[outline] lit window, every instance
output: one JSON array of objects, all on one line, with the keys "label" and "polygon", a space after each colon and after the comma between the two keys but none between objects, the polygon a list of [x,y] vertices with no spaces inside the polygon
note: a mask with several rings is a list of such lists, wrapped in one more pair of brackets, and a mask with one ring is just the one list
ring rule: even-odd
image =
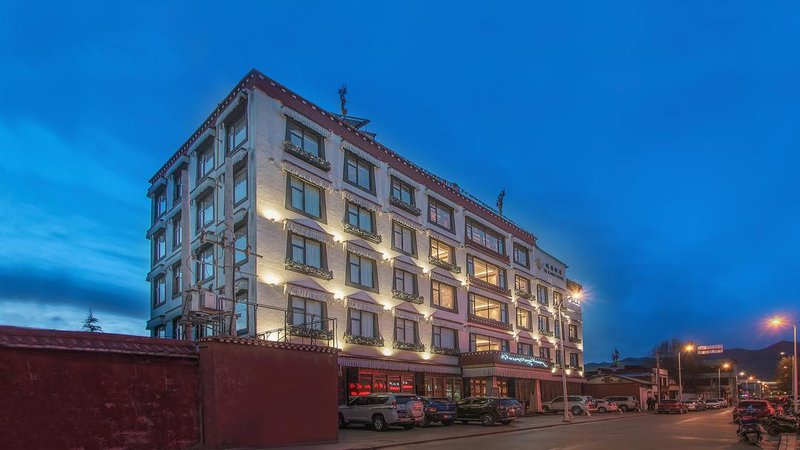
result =
[{"label": "lit window", "polygon": [[166,253],[166,237],[164,232],[160,232],[155,235],[154,242],[154,261],[158,261],[164,257]]},{"label": "lit window", "polygon": [[501,255],[505,255],[505,239],[497,232],[481,224],[467,218],[466,223],[466,230],[465,239],[466,239]]},{"label": "lit window", "polygon": [[502,351],[509,352],[509,341],[504,339],[499,339],[494,337],[471,333],[470,336],[470,351],[488,351],[492,350],[497,351]]},{"label": "lit window", "polygon": [[471,292],[468,294],[469,304],[469,310],[471,314],[477,317],[493,320],[499,322],[508,323],[508,307],[505,303]]},{"label": "lit window", "polygon": [[515,290],[527,293],[531,293],[531,284],[530,280],[526,278],[519,275],[515,275]]},{"label": "lit window", "polygon": [[532,312],[528,310],[521,308],[517,308],[516,312],[517,316],[517,327],[522,329],[531,330],[532,328]]},{"label": "lit window", "polygon": [[504,289],[506,288],[506,270],[472,255],[467,255],[467,272],[470,276]]},{"label": "lit window", "polygon": [[454,311],[456,311],[456,287],[434,280],[431,280],[431,302],[434,306]]},{"label": "lit window", "polygon": [[430,238],[430,256],[437,259],[448,263],[455,264],[454,249],[453,247],[445,243],[434,238]]}]

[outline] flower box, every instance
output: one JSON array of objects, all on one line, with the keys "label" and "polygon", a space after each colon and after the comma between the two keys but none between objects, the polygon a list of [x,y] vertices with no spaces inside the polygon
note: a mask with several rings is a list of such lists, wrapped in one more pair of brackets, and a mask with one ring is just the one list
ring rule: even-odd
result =
[{"label": "flower box", "polygon": [[527,291],[516,289],[514,293],[518,297],[527,299],[531,299],[533,298],[533,294]]},{"label": "flower box", "polygon": [[395,349],[406,350],[410,351],[421,352],[425,351],[425,345],[417,343],[409,343],[401,341],[393,340],[393,348]]},{"label": "flower box", "polygon": [[331,171],[331,166],[330,162],[320,157],[307,152],[292,144],[288,141],[284,141],[283,147],[284,151],[326,172]]},{"label": "flower box", "polygon": [[354,234],[372,242],[377,243],[382,243],[382,236],[362,229],[355,226],[346,221],[342,221],[344,230],[349,233]]},{"label": "flower box", "polygon": [[582,343],[582,339],[574,337],[570,337],[569,340],[569,342],[578,344]]},{"label": "flower box", "polygon": [[364,345],[380,347],[384,346],[384,339],[381,337],[375,337],[357,336],[347,333],[344,334],[344,339],[346,343],[354,344],[359,345]]},{"label": "flower box", "polygon": [[316,267],[296,262],[290,259],[285,259],[285,269],[309,275],[318,278],[329,280],[333,278],[333,272],[330,270]]},{"label": "flower box", "polygon": [[437,354],[456,356],[460,355],[460,351],[459,349],[447,348],[432,346],[431,348],[431,352]]},{"label": "flower box", "polygon": [[418,294],[408,293],[394,289],[392,289],[392,297],[396,299],[400,299],[411,303],[420,304],[424,303],[424,298]]},{"label": "flower box", "polygon": [[554,337],[554,333],[553,331],[545,330],[539,330],[539,334],[546,337]]},{"label": "flower box", "polygon": [[417,207],[400,199],[394,197],[390,197],[390,204],[402,209],[418,217],[421,213],[421,209]]},{"label": "flower box", "polygon": [[331,330],[316,328],[315,327],[303,324],[299,324],[297,325],[290,325],[288,331],[290,335],[295,336],[319,339],[329,340],[333,339],[333,331]]},{"label": "flower box", "polygon": [[429,263],[433,264],[437,266],[445,269],[456,274],[461,273],[461,268],[454,264],[429,255]]}]

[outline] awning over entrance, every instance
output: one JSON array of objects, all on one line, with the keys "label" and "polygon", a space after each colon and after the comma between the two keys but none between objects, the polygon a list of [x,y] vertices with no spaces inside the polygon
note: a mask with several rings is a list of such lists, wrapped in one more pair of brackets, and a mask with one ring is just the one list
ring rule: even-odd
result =
[{"label": "awning over entrance", "polygon": [[[551,371],[536,370],[498,366],[488,366],[484,367],[466,367],[462,369],[463,377],[468,378],[487,377],[491,376],[506,377],[524,379],[531,379],[551,381],[560,381],[561,377],[560,373],[553,374]],[[567,379],[569,383],[586,383],[585,379],[581,377],[568,376]]]},{"label": "awning over entrance", "polygon": [[380,360],[364,358],[353,358],[340,356],[338,360],[340,366],[382,370],[407,371],[419,372],[438,373],[456,375],[461,375],[461,370],[458,366],[453,366],[413,363],[388,360]]}]

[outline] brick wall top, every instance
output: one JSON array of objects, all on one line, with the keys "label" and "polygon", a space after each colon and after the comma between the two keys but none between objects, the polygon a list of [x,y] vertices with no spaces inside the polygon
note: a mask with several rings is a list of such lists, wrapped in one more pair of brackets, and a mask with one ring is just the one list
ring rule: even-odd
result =
[{"label": "brick wall top", "polygon": [[322,353],[337,354],[341,351],[337,348],[284,342],[272,341],[248,338],[242,338],[230,336],[215,336],[211,337],[202,338],[198,341],[201,345],[205,343],[219,342],[226,343],[274,348],[278,348]]},{"label": "brick wall top", "polygon": [[106,333],[96,333],[73,331],[64,331],[6,326],[0,326],[0,347],[17,348],[94,352],[124,354],[133,354],[168,357],[198,358],[197,346],[194,342],[159,338],[154,338]]}]

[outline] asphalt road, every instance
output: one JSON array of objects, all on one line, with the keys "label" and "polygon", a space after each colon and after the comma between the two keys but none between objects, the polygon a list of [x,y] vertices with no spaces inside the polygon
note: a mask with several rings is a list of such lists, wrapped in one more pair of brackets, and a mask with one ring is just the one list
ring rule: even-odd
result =
[{"label": "asphalt road", "polygon": [[[616,450],[639,449],[645,450],[738,449],[755,449],[759,447],[737,442],[736,425],[731,422],[731,408],[727,409],[697,412],[681,415],[646,415],[619,420],[564,426],[450,440],[413,445],[414,449],[458,449],[523,448],[527,450],[569,450],[588,449],[595,450],[612,449]],[[767,435],[759,448],[778,449],[778,440],[769,440]]]}]

